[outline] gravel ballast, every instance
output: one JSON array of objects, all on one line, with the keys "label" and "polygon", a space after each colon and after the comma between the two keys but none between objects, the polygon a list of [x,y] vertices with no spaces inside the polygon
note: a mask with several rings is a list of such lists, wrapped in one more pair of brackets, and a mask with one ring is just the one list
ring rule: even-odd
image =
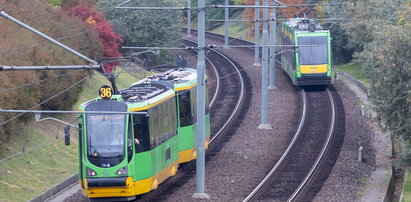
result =
[{"label": "gravel ballast", "polygon": [[[206,191],[210,196],[210,201],[242,201],[247,195],[265,176],[285,150],[295,132],[299,119],[300,102],[298,92],[282,69],[276,69],[277,90],[269,90],[269,121],[274,130],[261,130],[257,128],[261,122],[261,67],[253,66],[254,60],[254,51],[233,48],[220,50],[243,67],[243,71],[246,76],[248,95],[248,99],[245,104],[248,108],[240,115],[240,120],[213,157],[206,162]],[[337,162],[320,192],[316,197],[314,201],[357,201],[368,178],[375,167],[375,150],[370,143],[373,133],[369,125],[370,121],[360,115],[360,109],[357,98],[338,80],[335,85],[343,101],[346,115],[346,133],[344,142]],[[165,201],[198,201],[190,198],[195,191],[195,178],[191,178],[183,185],[175,190]],[[87,201],[80,191],[65,201]],[[364,147],[364,162],[357,162],[357,153],[359,145]],[[208,40],[207,43],[214,44],[222,44],[214,40]]]},{"label": "gravel ballast", "polygon": [[[257,129],[261,122],[261,67],[253,66],[253,52],[248,50],[232,49],[227,50],[219,50],[230,57],[242,67],[247,81],[248,99],[245,104],[248,108],[240,117],[240,121],[231,132],[231,135],[226,139],[216,155],[206,162],[206,189],[212,201],[242,201],[247,195],[266,175],[285,150],[295,131],[298,121],[300,107],[299,104],[299,95],[285,74],[277,70],[277,76],[278,90],[269,91],[269,121],[274,130],[263,130]],[[195,177],[186,183],[168,197],[166,201],[195,201],[191,197],[195,190]]]},{"label": "gravel ballast", "polygon": [[[367,185],[367,179],[375,168],[375,149],[372,145],[372,137],[374,133],[370,125],[372,122],[365,117],[361,115],[361,110],[359,100],[341,81],[337,81],[334,85],[338,92],[343,102],[345,110],[346,123],[345,130],[346,130],[345,139],[338,158],[335,165],[323,187],[314,200],[319,202],[326,201],[358,201],[360,196],[363,194]],[[358,162],[358,150],[361,145],[363,148],[363,162]]]}]

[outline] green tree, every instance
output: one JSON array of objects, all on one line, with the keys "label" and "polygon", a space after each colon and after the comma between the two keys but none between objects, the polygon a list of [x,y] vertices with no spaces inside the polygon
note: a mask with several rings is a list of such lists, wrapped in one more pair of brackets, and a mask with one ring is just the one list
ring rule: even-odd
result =
[{"label": "green tree", "polygon": [[[49,0],[39,0],[35,1],[5,1],[1,8],[9,14],[42,32],[77,50],[91,58],[101,57],[102,47],[98,39],[98,35],[93,31],[77,17],[67,16],[58,9],[52,8]],[[70,71],[54,71],[26,71],[4,72],[0,73],[0,108],[9,109],[28,109],[66,88],[84,77],[88,72],[80,72],[57,78],[52,77]],[[0,50],[10,50],[4,51],[0,55],[0,65],[7,65],[25,66],[32,65],[81,65],[86,63],[84,61],[53,44],[7,20],[1,20],[0,37],[5,40],[0,40]],[[82,86],[80,86],[54,99],[42,106],[45,109],[70,109],[72,105],[75,101]],[[13,135],[21,135],[21,124],[24,124],[33,115],[27,115],[0,126],[0,148],[2,143],[6,143],[9,137]],[[0,123],[9,119],[17,114],[12,114],[0,113]],[[32,83],[37,83],[25,87],[14,89],[16,87]],[[48,81],[39,83],[37,81],[50,78]]]},{"label": "green tree", "polygon": [[231,0],[232,4],[237,5],[245,5],[247,0]]},{"label": "green tree", "polygon": [[[332,7],[328,8],[328,15],[332,18],[348,18],[348,22],[341,23],[341,30],[339,27],[331,28],[333,35],[333,45],[337,42],[339,50],[351,50],[356,61],[362,64],[365,68],[365,75],[370,81],[372,94],[371,97],[379,119],[393,135],[403,138],[404,140],[411,141],[411,60],[411,27],[410,23],[411,9],[411,4],[409,0],[394,0],[388,2],[384,0],[372,0],[352,1],[346,0],[351,4],[346,4],[340,8]],[[328,0],[332,3],[337,3],[342,1],[334,0]]]},{"label": "green tree", "polygon": [[330,30],[331,35],[332,39],[331,44],[332,42],[332,52],[333,62],[336,64],[349,63],[352,59],[353,49],[348,46],[348,41],[349,37],[345,29],[342,28],[342,26],[347,20],[351,19],[350,6],[353,4],[340,4],[343,3],[349,3],[353,0],[324,0],[317,3],[329,4],[327,3],[341,3],[336,5],[330,6],[318,6],[315,10],[315,18],[321,18],[340,19],[336,21],[326,21],[328,20],[321,21],[324,26]]},{"label": "green tree", "polygon": [[[180,44],[179,28],[178,27],[179,22],[182,18],[182,13],[179,11],[157,10],[126,10],[116,9],[115,6],[123,2],[123,0],[99,0],[95,5],[97,9],[101,11],[113,26],[114,30],[122,35],[124,46],[155,47],[168,47]],[[157,6],[166,7],[181,6],[169,0],[159,0],[155,1],[147,0],[141,0],[137,2],[131,2],[126,6],[138,6],[142,7]],[[149,53],[140,56],[148,59],[151,64],[158,64],[166,62],[171,59],[162,51],[161,55],[165,57],[152,56],[154,55]],[[127,51],[123,50],[123,53],[133,52],[135,51]]]},{"label": "green tree", "polygon": [[[96,4],[96,8],[104,13],[105,17],[112,23],[117,32],[123,35],[124,45],[127,46],[169,46],[178,44],[180,38],[178,34],[179,32],[178,27],[179,17],[182,12],[176,11],[154,10],[128,10],[116,9],[115,6],[123,2],[123,0],[99,0]],[[131,2],[126,6],[138,6],[142,7],[155,6],[171,7],[174,6],[169,0],[159,0],[155,1],[147,0],[141,0],[136,3]]]},{"label": "green tree", "polygon": [[358,59],[366,66],[366,76],[371,80],[372,99],[379,117],[391,132],[395,135],[409,141],[411,140],[411,52],[411,26],[407,25],[401,26],[389,25],[379,26],[379,30],[373,33],[373,41],[364,46],[364,51],[358,54]]},{"label": "green tree", "polygon": [[59,8],[61,7],[62,0],[49,0],[49,3],[52,7]]},{"label": "green tree", "polygon": [[388,2],[385,0],[363,0],[357,2],[353,4],[348,5],[348,10],[349,12],[345,14],[352,17],[349,22],[343,24],[343,28],[349,36],[348,41],[347,47],[352,49],[358,53],[363,51],[364,45],[373,41],[374,34],[381,26],[386,25],[395,25],[398,21],[399,15],[398,17],[397,11],[403,9],[403,7],[408,0],[393,0]]},{"label": "green tree", "polygon": [[[206,29],[211,29],[216,27],[217,26],[221,25],[221,22],[217,22],[209,21],[210,20],[223,20],[225,16],[225,9],[223,8],[214,8],[212,9],[206,9],[206,20],[205,25]],[[207,0],[205,5],[224,5],[226,1],[222,0]],[[237,12],[244,10],[242,9],[236,9],[230,8],[229,11],[229,16],[231,16]],[[236,2],[229,0],[229,5],[246,3],[244,2],[246,1],[236,1]],[[198,7],[198,1],[192,1],[192,6],[193,8]],[[197,12],[192,12],[192,18],[196,18],[197,16]]]}]

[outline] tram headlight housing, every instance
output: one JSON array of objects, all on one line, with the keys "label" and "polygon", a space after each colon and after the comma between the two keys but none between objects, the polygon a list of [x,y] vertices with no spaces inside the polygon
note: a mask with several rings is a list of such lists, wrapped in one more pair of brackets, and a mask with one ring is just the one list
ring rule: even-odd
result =
[{"label": "tram headlight housing", "polygon": [[96,176],[97,175],[96,171],[95,171],[92,169],[87,167],[86,170],[87,177],[88,176]]},{"label": "tram headlight housing", "polygon": [[123,166],[123,167],[119,169],[114,173],[117,175],[127,175],[128,174],[128,170],[127,166]]}]

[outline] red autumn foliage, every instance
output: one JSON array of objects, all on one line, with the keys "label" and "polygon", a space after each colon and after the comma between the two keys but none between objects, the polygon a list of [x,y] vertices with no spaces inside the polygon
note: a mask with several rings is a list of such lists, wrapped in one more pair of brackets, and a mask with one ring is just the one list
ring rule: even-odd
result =
[{"label": "red autumn foliage", "polygon": [[[122,43],[123,43],[122,36],[115,34],[111,25],[104,16],[104,15],[93,8],[85,6],[81,4],[68,10],[67,11],[68,15],[75,16],[82,18],[83,22],[95,29],[99,36],[99,39],[102,44],[104,49],[103,52],[103,57],[120,57],[121,55],[119,49]],[[111,72],[115,66],[119,64],[118,62],[113,62],[104,65],[105,71],[107,72]]]},{"label": "red autumn foliage", "polygon": [[[282,14],[284,18],[292,18],[296,16],[296,15],[300,15],[302,18],[302,13],[307,13],[308,15],[310,8],[309,6],[307,9],[306,5],[305,7],[291,7],[284,9],[281,10]],[[285,3],[287,5],[305,5],[306,3],[306,1],[304,0],[285,0],[281,2]]]},{"label": "red autumn foliage", "polygon": [[[86,25],[80,18],[73,16],[68,16],[59,9],[50,7],[49,0],[26,1],[16,0],[0,0],[0,5],[2,10],[10,15],[47,35],[56,39],[61,42],[91,58],[101,57],[102,43],[99,41],[97,32],[88,32],[90,26]],[[86,70],[68,74],[72,70],[45,70],[43,71],[5,71],[0,73],[0,108],[9,109],[28,109],[40,103],[53,96],[77,82],[88,74]],[[53,44],[8,20],[0,19],[0,35],[2,39],[0,42],[0,65],[22,66],[37,65],[84,65],[84,61],[78,57]],[[19,136],[28,135],[24,128],[29,125],[27,121],[31,120],[33,116],[28,114],[13,120],[11,118],[17,114],[7,113],[0,113],[0,124],[4,121],[11,120],[5,124],[0,126],[0,149],[10,141],[13,135],[15,140],[19,140],[14,136]],[[82,88],[81,84],[41,105],[38,109],[53,110],[71,110],[73,106],[77,101]],[[56,76],[68,73],[64,76]]]}]

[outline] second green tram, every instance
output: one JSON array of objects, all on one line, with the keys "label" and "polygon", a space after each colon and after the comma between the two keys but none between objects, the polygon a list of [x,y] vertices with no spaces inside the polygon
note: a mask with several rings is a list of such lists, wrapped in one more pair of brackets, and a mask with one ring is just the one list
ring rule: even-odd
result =
[{"label": "second green tram", "polygon": [[[172,70],[160,75],[153,76],[133,84],[130,88],[120,90],[117,95],[112,95],[110,87],[101,89],[100,97],[80,105],[80,111],[127,112],[143,112],[139,114],[85,113],[79,117],[79,170],[80,186],[89,198],[94,199],[116,200],[120,199],[132,200],[136,196],[150,191],[157,188],[159,184],[177,172],[180,163],[187,162],[196,158],[196,88],[197,84],[196,77],[196,70],[187,68]],[[210,138],[210,114],[207,106],[206,111],[206,139],[205,146],[207,149]]]},{"label": "second green tram", "polygon": [[281,30],[280,35],[281,44],[285,47],[288,45],[293,46],[298,46],[295,48],[286,48],[282,51],[281,58],[282,67],[287,73],[291,79],[294,85],[322,85],[333,84],[335,75],[332,63],[331,50],[331,38],[329,30],[324,29],[322,26],[311,19],[305,18],[292,18],[282,23],[280,29]]}]

